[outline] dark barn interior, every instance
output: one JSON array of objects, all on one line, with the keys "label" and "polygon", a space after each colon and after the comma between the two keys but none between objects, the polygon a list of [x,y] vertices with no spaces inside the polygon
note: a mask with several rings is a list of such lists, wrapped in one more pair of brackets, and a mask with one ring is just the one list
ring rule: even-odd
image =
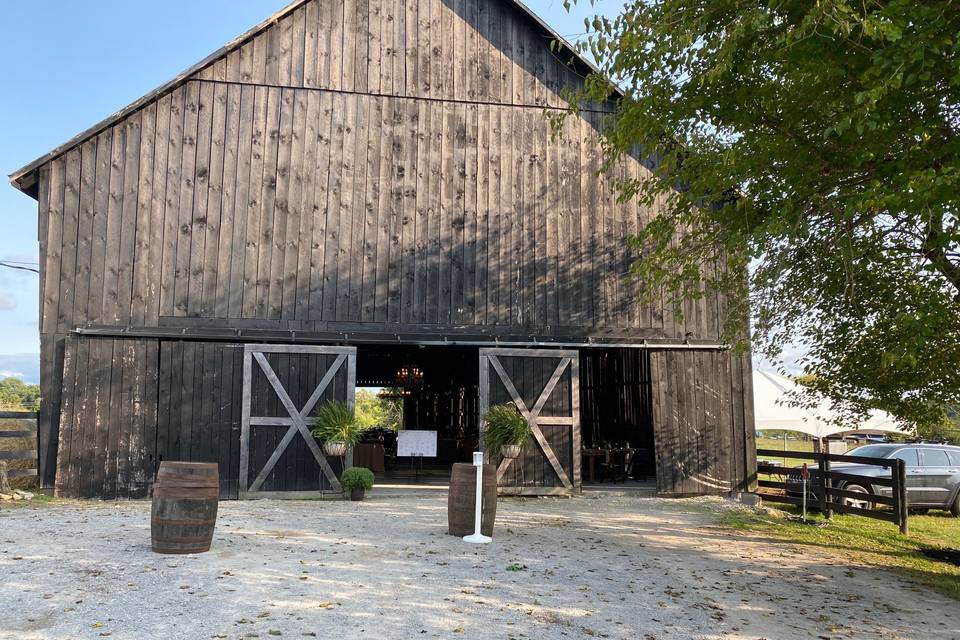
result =
[{"label": "dark barn interior", "polygon": [[374,388],[381,396],[395,399],[402,404],[402,425],[403,429],[437,431],[437,458],[418,460],[396,457],[396,434],[376,430],[364,439],[367,444],[382,444],[387,477],[392,480],[425,479],[446,479],[454,462],[469,462],[479,442],[477,404],[478,372],[476,347],[461,347],[360,345],[357,351],[357,388]]},{"label": "dark barn interior", "polygon": [[[386,478],[398,481],[445,481],[454,462],[470,462],[472,452],[479,448],[479,432],[477,347],[455,346],[410,346],[360,345],[357,352],[357,389],[366,388],[402,403],[402,429],[437,430],[437,458],[415,460],[396,457],[396,434],[375,429],[365,439],[365,444],[382,445]],[[655,476],[653,458],[654,444],[649,356],[643,349],[627,348],[592,348],[580,350],[581,376],[579,394],[583,449],[615,449],[624,451],[624,459],[594,461],[594,473],[584,476],[586,482],[630,479],[644,481]],[[533,406],[552,371],[551,366],[539,367],[535,361],[506,359],[504,365],[516,379],[529,382],[522,394],[527,407]],[[542,416],[549,416],[553,406],[569,406],[570,400],[568,390],[546,403]],[[490,399],[492,403],[510,402],[510,397],[502,393]],[[551,438],[559,449],[563,449],[562,438]],[[567,450],[562,455],[569,460],[574,452]],[[614,466],[623,469],[623,474],[614,473]]]}]

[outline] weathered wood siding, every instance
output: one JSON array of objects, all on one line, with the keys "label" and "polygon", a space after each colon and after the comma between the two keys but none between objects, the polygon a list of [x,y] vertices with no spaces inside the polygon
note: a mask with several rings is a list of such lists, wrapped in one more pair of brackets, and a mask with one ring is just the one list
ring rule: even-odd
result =
[{"label": "weathered wood siding", "polygon": [[56,470],[56,490],[59,497],[144,497],[153,478],[158,458],[157,450],[158,342],[154,340],[91,339],[71,336],[64,341],[63,388]]},{"label": "weathered wood siding", "polygon": [[199,72],[199,78],[246,84],[298,87],[360,93],[487,103],[555,107],[567,104],[561,95],[561,87],[581,85],[586,66],[581,62],[571,64],[573,55],[550,47],[551,36],[535,25],[529,16],[511,3],[486,0],[399,0],[382,2],[375,0],[314,0],[302,4],[222,59]]},{"label": "weathered wood siding", "polygon": [[41,376],[45,399],[40,423],[41,473],[46,485],[52,484],[61,388],[66,335],[81,326],[251,328],[288,331],[572,338],[717,340],[723,319],[723,301],[711,296],[688,305],[682,322],[660,304],[645,307],[636,303],[640,285],[627,276],[632,256],[625,239],[654,215],[634,202],[618,203],[612,181],[645,175],[643,163],[629,157],[611,174],[600,176],[599,132],[610,105],[593,105],[553,137],[543,110],[563,106],[562,88],[581,84],[584,67],[550,51],[548,34],[512,3],[495,0],[311,0],[299,3],[266,28],[192,76],[48,162],[37,171],[41,260]]},{"label": "weathered wood siding", "polygon": [[[61,426],[56,461],[56,488],[58,496],[82,498],[144,497],[161,460],[215,462],[219,466],[221,499],[238,498],[239,481],[243,344],[230,343],[70,336],[66,339]],[[314,354],[269,354],[268,360],[296,406],[302,406],[333,358]],[[319,467],[300,437],[294,439],[263,486],[264,490],[305,490],[327,488],[321,481]],[[254,478],[274,450],[286,428],[257,425],[251,434],[250,465]],[[262,375],[254,375],[251,396],[254,416],[285,416],[276,394]],[[346,373],[336,376],[321,400],[346,398]],[[340,460],[328,460],[340,472]]]},{"label": "weathered wood siding", "polygon": [[746,490],[756,481],[756,450],[753,411],[752,376],[749,356],[736,356],[728,351],[698,351],[665,350],[651,352],[652,401],[655,436],[658,495],[683,496]]},{"label": "weathered wood siding", "polygon": [[[61,335],[78,326],[105,325],[128,327],[186,326],[194,319],[239,320],[240,325],[306,331],[435,332],[446,331],[580,337],[584,336],[717,339],[720,321],[715,297],[696,302],[682,324],[660,308],[637,305],[638,284],[626,276],[631,257],[625,240],[650,218],[636,203],[616,203],[610,176],[598,177],[597,115],[570,120],[566,138],[554,141],[541,108],[456,103],[268,87],[228,91],[219,83],[193,81],[51,164],[45,190],[44,286],[41,333]],[[644,171],[632,162],[631,175]]]}]

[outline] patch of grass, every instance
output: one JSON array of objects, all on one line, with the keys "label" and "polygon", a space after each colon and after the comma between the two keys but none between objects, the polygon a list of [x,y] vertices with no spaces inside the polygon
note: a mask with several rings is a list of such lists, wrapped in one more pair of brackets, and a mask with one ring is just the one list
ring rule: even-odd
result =
[{"label": "patch of grass", "polygon": [[[786,451],[793,451],[812,452],[814,448],[813,440],[793,439],[788,438],[786,442]],[[760,437],[756,439],[756,445],[758,449],[763,449],[784,450],[784,440],[781,438],[774,438]]]},{"label": "patch of grass", "polygon": [[927,547],[960,549],[960,519],[950,517],[946,512],[931,512],[937,515],[910,516],[909,520],[910,534],[905,537],[890,523],[849,515],[835,515],[827,527],[815,527],[773,516],[749,512],[726,512],[720,515],[720,524],[733,529],[768,533],[777,538],[802,545],[825,548],[856,563],[893,570],[956,600],[960,600],[960,566],[932,560],[921,554],[920,548]]}]

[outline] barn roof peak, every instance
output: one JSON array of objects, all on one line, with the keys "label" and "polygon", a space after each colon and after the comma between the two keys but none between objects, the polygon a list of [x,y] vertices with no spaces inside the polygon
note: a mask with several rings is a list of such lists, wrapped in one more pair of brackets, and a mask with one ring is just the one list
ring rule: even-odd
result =
[{"label": "barn roof peak", "polygon": [[[199,72],[223,58],[312,0],[294,0],[290,4],[171,79],[140,98],[45,154],[10,174],[8,179],[15,188],[36,198],[36,172],[39,168],[98,134],[157,98],[191,79]],[[491,2],[502,1],[516,8],[539,29],[572,55],[574,60],[595,72],[599,72],[596,66],[520,0],[487,0]]]}]

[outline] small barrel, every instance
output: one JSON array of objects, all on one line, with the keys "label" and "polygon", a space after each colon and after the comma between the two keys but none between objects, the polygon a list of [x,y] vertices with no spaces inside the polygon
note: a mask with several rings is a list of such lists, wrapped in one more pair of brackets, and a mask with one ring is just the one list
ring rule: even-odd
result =
[{"label": "small barrel", "polygon": [[[453,465],[450,479],[448,495],[448,534],[462,537],[475,532],[475,511],[476,467],[471,463],[457,463]],[[497,505],[497,489],[496,470],[493,465],[484,464],[482,473],[483,493],[482,497],[481,534],[492,537]]]},{"label": "small barrel", "polygon": [[218,464],[212,463],[202,463],[162,461],[153,490],[151,529],[152,548],[154,552],[166,554],[204,553],[210,549],[217,515],[219,490]]}]

